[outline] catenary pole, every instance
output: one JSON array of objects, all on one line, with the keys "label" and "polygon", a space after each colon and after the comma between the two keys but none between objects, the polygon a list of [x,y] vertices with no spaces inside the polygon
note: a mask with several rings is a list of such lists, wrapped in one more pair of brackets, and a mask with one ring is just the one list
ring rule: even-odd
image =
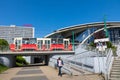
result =
[{"label": "catenary pole", "polygon": [[74,39],[74,31],[72,31],[72,44],[73,48],[72,46],[74,52],[75,48]]}]

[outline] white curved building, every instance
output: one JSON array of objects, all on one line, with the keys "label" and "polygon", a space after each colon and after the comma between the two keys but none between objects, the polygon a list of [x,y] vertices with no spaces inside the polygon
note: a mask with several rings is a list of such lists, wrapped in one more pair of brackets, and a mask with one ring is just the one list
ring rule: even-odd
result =
[{"label": "white curved building", "polygon": [[[88,35],[92,34],[94,34],[90,36],[85,42],[89,42],[88,43],[94,40],[95,37],[98,37],[99,38],[104,36],[105,35],[104,28],[105,24],[104,26],[104,22],[98,22],[94,23],[90,23],[78,25],[75,25],[67,27],[60,29],[57,30],[52,33],[49,34],[44,37],[51,37],[56,38],[58,37],[71,38],[72,41],[72,36],[73,36],[72,32],[74,32],[75,41],[76,40],[80,42],[84,41],[87,37]],[[106,22],[107,29],[109,34],[109,38],[111,42],[115,43],[119,41],[120,39],[120,22]],[[97,35],[94,35],[95,34]]]}]

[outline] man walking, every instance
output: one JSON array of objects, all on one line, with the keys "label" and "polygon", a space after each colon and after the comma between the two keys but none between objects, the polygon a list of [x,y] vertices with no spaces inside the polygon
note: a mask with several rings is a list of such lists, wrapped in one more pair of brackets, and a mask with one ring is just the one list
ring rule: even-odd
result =
[{"label": "man walking", "polygon": [[57,60],[57,65],[59,70],[58,75],[59,76],[63,77],[62,76],[61,69],[64,64],[63,65],[63,60],[59,57]]}]

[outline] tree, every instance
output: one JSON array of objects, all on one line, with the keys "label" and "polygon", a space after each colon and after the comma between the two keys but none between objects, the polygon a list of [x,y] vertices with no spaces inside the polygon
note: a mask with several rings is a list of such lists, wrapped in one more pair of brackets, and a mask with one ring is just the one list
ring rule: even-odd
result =
[{"label": "tree", "polygon": [[0,50],[3,50],[1,51],[8,49],[9,45],[7,41],[4,39],[0,39]]}]

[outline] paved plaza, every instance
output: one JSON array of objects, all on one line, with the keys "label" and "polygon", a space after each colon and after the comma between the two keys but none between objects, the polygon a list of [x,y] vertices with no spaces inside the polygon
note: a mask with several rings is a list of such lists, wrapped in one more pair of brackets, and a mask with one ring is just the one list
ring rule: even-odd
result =
[{"label": "paved plaza", "polygon": [[62,77],[58,76],[58,70],[55,69],[51,67],[47,66],[32,66],[30,67],[21,67],[11,68],[8,70],[0,74],[0,80],[102,80],[104,79],[100,76],[96,74],[94,75],[86,75],[82,74],[78,76],[72,76],[65,74],[64,73]]}]

